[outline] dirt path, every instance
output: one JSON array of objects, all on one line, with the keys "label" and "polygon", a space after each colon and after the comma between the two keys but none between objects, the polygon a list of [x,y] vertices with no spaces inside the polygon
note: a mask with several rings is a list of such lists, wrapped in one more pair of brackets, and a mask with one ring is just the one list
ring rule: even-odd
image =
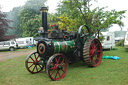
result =
[{"label": "dirt path", "polygon": [[[24,50],[26,51],[22,51],[10,52],[0,52],[0,61],[4,61],[11,58],[24,56],[27,55],[29,55],[31,53],[37,51],[35,50]],[[27,57],[28,56],[26,56],[26,57]]]}]

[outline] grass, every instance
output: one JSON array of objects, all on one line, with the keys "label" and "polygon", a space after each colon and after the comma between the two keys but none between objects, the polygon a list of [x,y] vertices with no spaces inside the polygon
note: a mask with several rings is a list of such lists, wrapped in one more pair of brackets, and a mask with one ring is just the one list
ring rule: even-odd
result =
[{"label": "grass", "polygon": [[47,75],[45,71],[42,72],[37,74],[31,74],[26,70],[25,66],[25,62],[26,56],[10,59],[9,60],[0,62],[0,85],[36,85],[34,84],[41,85],[128,85],[128,54],[123,47],[118,47],[117,46],[118,50],[104,51],[103,54],[105,56],[118,56],[121,58],[118,60],[106,59],[102,59],[101,65],[97,67],[93,68],[91,68],[86,65],[82,62],[80,62],[73,64],[69,66],[68,72],[65,78],[59,81],[52,81]]}]

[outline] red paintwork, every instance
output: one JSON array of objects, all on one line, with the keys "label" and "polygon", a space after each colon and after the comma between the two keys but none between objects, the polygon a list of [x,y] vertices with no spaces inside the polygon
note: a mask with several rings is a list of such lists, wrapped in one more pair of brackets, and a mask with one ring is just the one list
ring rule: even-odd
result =
[{"label": "red paintwork", "polygon": [[93,64],[94,67],[99,66],[101,62],[102,58],[102,47],[100,43],[97,39],[94,39],[91,43],[90,50],[89,55],[90,53],[90,59]]}]

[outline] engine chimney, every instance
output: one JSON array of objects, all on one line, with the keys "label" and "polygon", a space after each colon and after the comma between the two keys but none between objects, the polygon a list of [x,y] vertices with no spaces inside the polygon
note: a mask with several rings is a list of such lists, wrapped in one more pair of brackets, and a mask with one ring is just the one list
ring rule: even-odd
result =
[{"label": "engine chimney", "polygon": [[41,20],[42,20],[41,24],[42,22],[43,32],[41,32],[42,37],[44,38],[48,38],[47,25],[47,11],[48,11],[47,7],[41,7],[40,12],[41,10]]}]

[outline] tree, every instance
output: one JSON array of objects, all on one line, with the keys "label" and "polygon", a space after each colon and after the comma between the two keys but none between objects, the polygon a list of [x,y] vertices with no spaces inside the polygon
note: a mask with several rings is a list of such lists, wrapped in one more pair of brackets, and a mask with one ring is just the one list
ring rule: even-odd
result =
[{"label": "tree", "polygon": [[1,6],[0,8],[0,41],[3,41],[11,39],[15,37],[14,35],[8,36],[6,36],[7,30],[11,28],[12,30],[13,28],[9,26],[9,23],[13,21],[6,19],[7,15],[1,11]]},{"label": "tree", "polygon": [[11,11],[6,13],[8,15],[7,18],[8,19],[14,21],[8,25],[11,25],[9,26],[16,28],[14,29],[9,29],[7,33],[9,35],[13,35],[11,34],[18,36],[16,37],[21,37],[22,33],[21,28],[20,30],[20,25],[21,21],[20,20],[19,13],[22,7],[18,6],[20,7],[14,7],[12,11],[11,9]]},{"label": "tree", "polygon": [[34,37],[38,36],[37,31],[38,33],[38,29],[41,25],[41,18],[39,17],[40,15],[40,9],[43,5],[44,6],[46,5],[44,3],[48,0],[28,0],[24,6],[23,7],[19,14],[21,21],[21,23],[20,28],[21,28],[23,33],[22,36],[23,37],[29,37],[33,36]]},{"label": "tree", "polygon": [[75,27],[77,26],[77,21],[74,19],[69,18],[67,14],[63,13],[65,14],[60,15],[62,16],[57,17],[58,19],[58,24],[60,29],[62,30],[66,27],[68,31],[73,31],[71,30],[76,31]]},{"label": "tree", "polygon": [[[85,24],[90,27],[90,28],[93,33],[98,33],[98,35],[101,29],[106,29],[110,27],[111,26],[113,25],[111,24],[117,24],[121,26],[123,26],[123,21],[122,23],[121,19],[124,18],[124,13],[125,13],[124,9],[123,11],[110,10],[112,11],[104,11],[104,10],[106,7],[101,8],[97,7],[93,9],[91,9],[91,1],[94,1],[92,0],[63,0],[59,6],[58,10],[59,12],[59,14],[64,13],[68,14],[68,17],[74,19],[78,22],[80,22],[80,24]],[[62,9],[64,8],[61,7],[65,7],[66,11]]]}]

